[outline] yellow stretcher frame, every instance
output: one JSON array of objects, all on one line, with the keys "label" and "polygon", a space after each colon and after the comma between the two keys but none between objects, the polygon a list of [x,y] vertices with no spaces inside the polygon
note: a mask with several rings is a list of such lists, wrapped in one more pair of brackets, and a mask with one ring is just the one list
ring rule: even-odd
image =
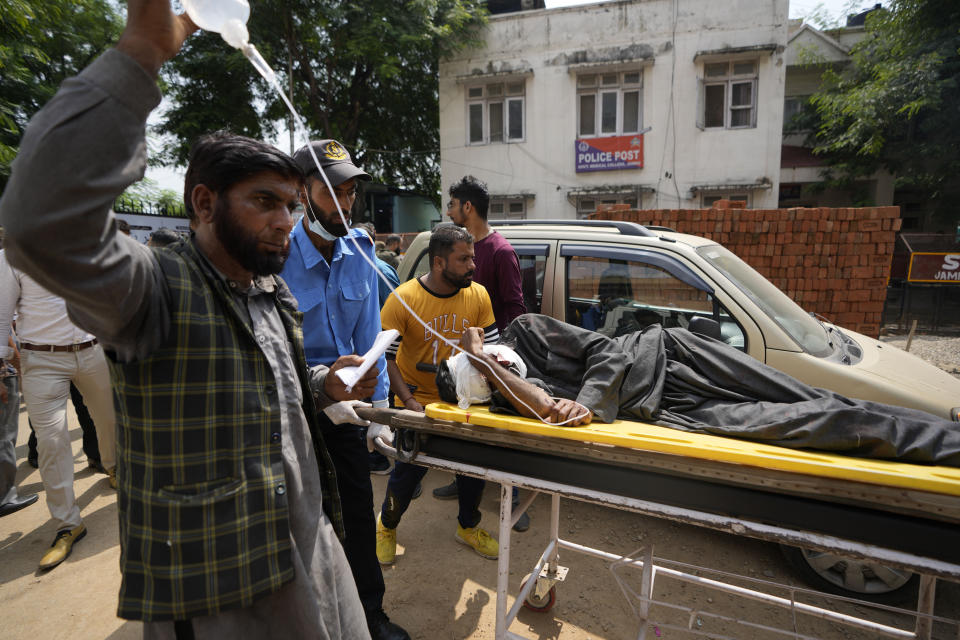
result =
[{"label": "yellow stretcher frame", "polygon": [[[428,451],[396,449],[377,438],[375,447],[385,455],[430,467],[481,478],[501,484],[496,630],[496,640],[516,640],[521,637],[508,630],[523,603],[533,596],[539,603],[567,574],[557,561],[560,548],[593,556],[643,571],[639,616],[645,622],[650,604],[666,604],[652,599],[654,576],[673,573],[673,578],[703,584],[702,576],[672,570],[652,555],[652,547],[645,550],[643,559],[627,558],[567,541],[559,537],[560,496],[784,544],[822,550],[909,568],[921,575],[916,611],[897,610],[916,617],[915,630],[895,628],[732,585],[707,579],[711,587],[874,632],[879,637],[930,639],[935,618],[933,611],[937,578],[960,579],[960,564],[887,549],[862,541],[726,515],[611,494],[562,481],[558,483],[521,472],[509,471],[436,455]],[[694,472],[717,465],[749,471],[753,467],[765,486],[770,478],[812,478],[833,486],[876,486],[862,496],[865,505],[877,506],[882,498],[897,494],[911,507],[889,511],[929,516],[943,506],[934,518],[949,523],[960,522],[960,474],[953,468],[876,461],[788,449],[717,436],[690,433],[637,422],[619,421],[611,425],[600,423],[574,428],[550,426],[530,419],[491,413],[486,407],[460,408],[439,403],[426,406],[426,415],[403,410],[357,411],[363,416],[427,438],[435,436],[457,443],[485,442],[497,449],[529,446],[531,437],[540,442],[533,448],[548,454],[553,447],[566,449],[565,456],[582,449],[607,450],[600,458],[623,458],[622,452],[630,449],[632,464],[656,466],[658,458],[699,459],[686,470]],[[512,607],[507,611],[511,527],[541,491],[551,496],[551,539],[530,575],[540,577],[523,585]],[[534,491],[512,509],[511,487],[527,488]],[[946,620],[960,630],[960,620]]]},{"label": "yellow stretcher frame", "polygon": [[960,468],[911,464],[890,461],[866,459],[828,453],[799,450],[734,438],[689,432],[640,422],[620,420],[610,423],[594,422],[582,427],[558,427],[528,418],[492,413],[486,406],[472,406],[465,410],[445,403],[432,403],[425,408],[426,417],[488,427],[511,432],[532,434],[586,443],[605,444],[636,450],[672,454],[696,459],[723,462],[821,477],[861,482],[883,486],[960,496]]}]

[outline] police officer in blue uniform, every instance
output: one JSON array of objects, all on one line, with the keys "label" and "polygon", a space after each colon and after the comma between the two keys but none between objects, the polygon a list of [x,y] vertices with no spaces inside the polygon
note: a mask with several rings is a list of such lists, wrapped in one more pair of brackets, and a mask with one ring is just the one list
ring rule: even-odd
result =
[{"label": "police officer in blue uniform", "polygon": [[[335,140],[321,140],[297,150],[294,159],[306,175],[305,214],[292,232],[290,255],[281,274],[295,296],[304,315],[303,330],[305,355],[309,366],[333,363],[340,355],[365,353],[372,345],[381,327],[373,240],[364,232],[344,225],[330,191],[316,167],[315,155],[330,183],[347,223],[356,197],[358,182],[370,180],[370,176],[355,165],[344,146]],[[322,417],[324,439],[335,464],[346,532],[344,548],[355,579],[373,640],[409,640],[409,635],[387,617],[382,608],[384,585],[382,573],[375,551],[375,521],[364,424],[354,413],[355,423],[343,422],[336,424]],[[381,373],[372,400],[375,407],[388,406],[389,383],[385,361],[382,355],[376,365]],[[352,412],[351,408],[340,403],[330,409]]]}]

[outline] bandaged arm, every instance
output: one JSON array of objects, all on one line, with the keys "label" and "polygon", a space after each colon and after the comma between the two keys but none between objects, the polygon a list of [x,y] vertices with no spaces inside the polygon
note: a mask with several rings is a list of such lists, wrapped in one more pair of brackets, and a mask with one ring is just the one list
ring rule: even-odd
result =
[{"label": "bandaged arm", "polygon": [[493,357],[483,351],[483,330],[472,326],[466,330],[460,340],[461,347],[472,356],[471,364],[486,377],[487,381],[501,393],[522,416],[544,420],[554,424],[564,422],[568,427],[591,423],[593,413],[589,409],[571,399],[554,399],[542,389],[530,383],[499,364]]}]

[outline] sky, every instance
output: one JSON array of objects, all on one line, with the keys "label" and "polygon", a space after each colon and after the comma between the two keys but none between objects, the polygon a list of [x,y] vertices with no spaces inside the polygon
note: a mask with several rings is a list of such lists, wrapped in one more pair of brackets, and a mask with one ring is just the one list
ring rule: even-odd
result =
[{"label": "sky", "polygon": [[[855,13],[872,6],[881,0],[790,0],[789,18],[799,18],[811,15],[821,4],[826,14],[842,24],[845,13]],[[146,173],[147,177],[157,182],[161,188],[170,189],[179,193],[182,189],[183,183],[183,170],[178,168],[149,168]],[[552,8],[584,4],[588,4],[598,0],[545,0],[546,8]],[[270,141],[285,149],[289,146],[287,134],[284,130],[280,140]],[[150,123],[155,121],[160,116],[158,112],[154,112]]]},{"label": "sky", "polygon": [[[790,0],[789,17],[794,18],[804,17],[809,14],[822,4],[827,13],[832,17],[839,18],[845,14],[845,9],[849,4],[854,8],[849,12],[854,13],[865,8],[869,8],[878,2],[884,3],[880,0],[861,1],[857,0]],[[598,0],[545,0],[546,7],[551,8],[587,4]]]}]

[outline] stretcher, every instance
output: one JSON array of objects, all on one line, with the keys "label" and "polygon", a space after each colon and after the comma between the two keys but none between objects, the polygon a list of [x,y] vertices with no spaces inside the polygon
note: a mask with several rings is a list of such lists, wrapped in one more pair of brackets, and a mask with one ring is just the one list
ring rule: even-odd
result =
[{"label": "stretcher", "polygon": [[[496,639],[519,637],[507,630],[524,601],[529,608],[550,609],[555,585],[565,578],[557,559],[560,547],[644,570],[636,611],[641,621],[650,608],[653,576],[673,571],[655,563],[650,549],[645,558],[628,558],[562,540],[558,535],[559,497],[569,497],[762,540],[869,560],[921,574],[915,629],[907,631],[818,609],[808,613],[892,637],[928,638],[934,621],[933,600],[937,578],[960,581],[960,469],[871,460],[786,448],[737,439],[692,433],[632,421],[598,422],[580,427],[556,427],[529,419],[493,413],[477,405],[466,409],[439,403],[427,406],[425,413],[381,409],[372,419],[392,425],[396,432],[393,446],[378,440],[377,449],[398,459],[501,483]],[[506,611],[512,526],[538,493],[551,494],[551,538],[510,612]],[[513,485],[534,491],[513,513],[511,494]],[[745,596],[793,606],[797,604],[751,591]],[[694,573],[676,572],[693,581],[704,581]]]}]

